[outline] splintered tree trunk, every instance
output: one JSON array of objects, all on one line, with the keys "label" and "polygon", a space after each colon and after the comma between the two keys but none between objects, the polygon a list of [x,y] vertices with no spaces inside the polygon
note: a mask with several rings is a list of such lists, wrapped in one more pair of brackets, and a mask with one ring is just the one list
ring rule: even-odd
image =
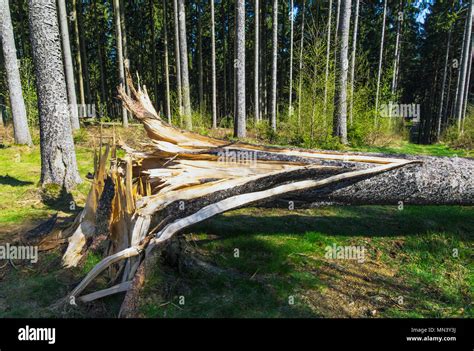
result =
[{"label": "splintered tree trunk", "polygon": [[65,0],[58,0],[58,9],[60,21],[60,25],[62,38],[62,43],[65,71],[67,87],[68,97],[70,108],[71,125],[73,130],[80,128],[78,113],[76,93],[75,87],[73,63],[72,58],[70,44],[68,24],[67,13],[66,5]]},{"label": "splintered tree trunk", "polygon": [[273,19],[272,26],[273,30],[272,43],[273,50],[272,51],[272,71],[271,80],[272,84],[271,91],[271,126],[273,131],[276,131],[277,127],[277,72],[278,50],[278,0],[273,0]]},{"label": "splintered tree trunk", "polygon": [[68,190],[72,189],[75,185],[81,182],[77,167],[68,107],[67,94],[61,50],[61,42],[55,0],[29,0],[29,20],[32,51],[36,74],[36,81],[38,96],[38,104],[40,128],[41,163],[41,183],[45,185],[51,183],[57,184]]},{"label": "splintered tree trunk", "polygon": [[336,86],[334,100],[335,109],[333,127],[333,135],[339,138],[342,144],[347,144],[347,91],[348,61],[348,54],[349,34],[351,11],[351,0],[342,0],[342,6],[341,19],[339,23],[338,34],[341,38],[338,52],[339,56],[336,62]]},{"label": "splintered tree trunk", "polygon": [[382,21],[382,30],[380,46],[379,58],[378,71],[377,77],[376,96],[376,103],[375,108],[376,112],[374,121],[376,126],[377,124],[378,111],[379,103],[380,88],[381,80],[382,69],[383,55],[384,48],[385,34],[386,17],[387,9],[387,0],[384,0],[383,20]]},{"label": "splintered tree trunk", "polygon": [[246,138],[246,119],[245,74],[245,0],[237,0],[236,7],[237,5],[236,32],[236,51],[237,55],[236,66],[236,84],[237,94],[236,98],[237,104],[236,111],[237,109],[235,136],[239,138]]},{"label": "splintered tree trunk", "polygon": [[27,116],[22,90],[15,43],[13,29],[10,12],[9,0],[0,0],[0,28],[1,32],[0,34],[2,45],[5,69],[6,70],[13,121],[15,144],[31,145],[32,141],[28,127]]},{"label": "splintered tree trunk", "polygon": [[[259,146],[240,142],[232,143],[177,129],[161,121],[145,90],[135,88],[130,80],[131,97],[121,87],[119,94],[125,105],[143,125],[152,142],[143,147],[146,151],[135,150],[122,143],[126,156],[121,161],[112,157],[110,171],[106,169],[107,155],[116,151],[107,147],[96,167],[95,177],[85,208],[67,233],[73,233],[63,259],[65,266],[76,266],[87,252],[89,244],[103,234],[108,238],[108,256],[92,269],[83,280],[70,293],[66,301],[86,302],[115,293],[129,290],[133,287],[134,275],[153,249],[162,245],[185,228],[227,211],[246,206],[287,206],[290,200],[298,207],[337,204],[386,204],[390,205],[409,204],[445,204],[474,205],[474,160],[470,159],[438,157],[347,153]],[[116,277],[123,282],[104,290],[83,295],[84,289],[109,266]],[[344,0],[342,28],[348,26],[349,0]],[[98,211],[104,208],[115,208],[114,212]]]},{"label": "splintered tree trunk", "polygon": [[183,115],[186,129],[192,130],[192,115],[190,93],[189,77],[188,58],[187,42],[186,33],[186,24],[185,5],[184,0],[178,0],[178,9],[179,37],[180,51],[181,67],[181,72],[183,104]]}]

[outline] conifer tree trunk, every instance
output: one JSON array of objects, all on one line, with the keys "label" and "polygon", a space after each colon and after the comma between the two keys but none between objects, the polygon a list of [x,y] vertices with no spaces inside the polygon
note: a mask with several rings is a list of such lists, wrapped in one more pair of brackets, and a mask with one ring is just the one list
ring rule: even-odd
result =
[{"label": "conifer tree trunk", "polygon": [[191,107],[190,92],[188,64],[188,52],[187,47],[186,28],[186,24],[185,5],[184,0],[178,0],[178,8],[179,38],[180,48],[181,70],[181,76],[182,80],[181,84],[182,88],[183,104],[183,114],[185,126],[187,130],[192,130],[192,112]]},{"label": "conifer tree trunk", "polygon": [[62,38],[62,44],[66,79],[68,98],[70,109],[71,125],[73,130],[81,128],[80,127],[78,116],[77,100],[76,93],[74,77],[74,71],[72,58],[70,44],[68,24],[67,13],[66,5],[65,0],[58,0],[58,9],[60,21],[60,26]]},{"label": "conifer tree trunk", "polygon": [[13,119],[14,135],[15,144],[32,145],[31,136],[28,127],[27,115],[22,91],[20,74],[18,65],[17,54],[14,38],[13,28],[10,13],[9,0],[0,0],[0,36],[2,43],[3,55],[8,84],[11,109]]},{"label": "conifer tree trunk", "polygon": [[340,139],[341,143],[346,144],[348,143],[347,136],[347,80],[349,63],[348,65],[348,52],[351,8],[351,0],[341,0],[341,18],[338,29],[338,35],[340,38],[340,42],[338,50],[338,59],[335,71],[336,73],[336,78],[334,102],[335,108],[333,123],[333,135]]},{"label": "conifer tree trunk", "polygon": [[46,185],[51,183],[59,185],[68,191],[81,181],[77,168],[76,160],[67,99],[67,92],[62,59],[60,34],[55,0],[29,0],[29,17],[31,44],[36,76],[36,83],[38,95],[38,106],[40,129],[41,163],[41,184]]},{"label": "conifer tree trunk", "polygon": [[273,16],[272,29],[273,27],[272,44],[273,49],[272,52],[272,76],[271,80],[272,84],[271,97],[271,126],[273,131],[276,131],[277,127],[277,72],[278,50],[278,0],[273,0]]},{"label": "conifer tree trunk", "polygon": [[246,111],[245,80],[245,37],[245,0],[237,0],[236,5],[236,75],[235,79],[236,83],[236,125],[235,136],[239,138],[246,138]]}]

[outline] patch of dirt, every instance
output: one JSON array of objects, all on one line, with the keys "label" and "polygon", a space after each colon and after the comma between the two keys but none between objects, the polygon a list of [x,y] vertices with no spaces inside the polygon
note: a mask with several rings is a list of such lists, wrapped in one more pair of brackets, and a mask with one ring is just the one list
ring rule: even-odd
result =
[{"label": "patch of dirt", "polygon": [[326,317],[343,317],[354,318],[377,317],[387,309],[394,306],[405,307],[409,289],[397,275],[397,271],[386,266],[376,261],[367,260],[363,263],[348,260],[335,262],[330,260],[322,260],[322,264],[311,272],[317,276],[326,288],[320,291],[310,290],[301,293],[301,298],[319,315]]}]

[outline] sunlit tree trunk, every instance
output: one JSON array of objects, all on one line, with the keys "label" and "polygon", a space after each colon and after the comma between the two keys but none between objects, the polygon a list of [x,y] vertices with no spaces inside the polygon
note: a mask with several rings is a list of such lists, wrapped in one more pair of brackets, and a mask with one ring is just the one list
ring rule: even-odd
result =
[{"label": "sunlit tree trunk", "polygon": [[16,144],[31,145],[32,143],[28,125],[25,104],[22,91],[20,74],[18,64],[16,47],[15,45],[13,29],[10,12],[9,0],[0,0],[0,23],[1,37],[4,61],[8,84],[14,131],[14,139]]},{"label": "sunlit tree trunk", "polygon": [[303,0],[303,1],[301,9],[302,13],[301,34],[300,44],[299,61],[299,76],[298,99],[298,124],[301,125],[301,113],[302,97],[302,93],[303,71],[303,51],[304,47],[305,13],[305,8],[306,0]]},{"label": "sunlit tree trunk", "polygon": [[272,52],[272,75],[271,82],[272,80],[271,101],[271,126],[273,131],[276,131],[277,125],[277,72],[278,50],[278,0],[273,0],[273,14],[272,29],[273,27],[272,44],[273,49]]},{"label": "sunlit tree trunk", "polygon": [[[125,86],[125,77],[124,62],[122,42],[122,31],[120,11],[120,4],[119,0],[113,0],[114,9],[115,15],[116,42],[117,48],[117,61],[119,72],[119,80],[121,85]],[[128,117],[127,112],[124,106],[121,107],[122,115],[122,123],[123,127],[128,128]]]},{"label": "sunlit tree trunk", "polygon": [[377,82],[376,91],[375,118],[374,120],[376,126],[377,124],[378,111],[379,103],[380,89],[382,70],[383,55],[385,36],[386,15],[387,11],[387,0],[384,0],[383,20],[382,23],[382,30],[380,46],[379,61],[378,67]]},{"label": "sunlit tree trunk", "polygon": [[358,31],[359,9],[360,0],[356,0],[355,10],[353,35],[351,61],[350,85],[350,110],[349,115],[350,121],[350,125],[352,125],[353,121],[354,92],[355,71],[356,61],[357,45]]},{"label": "sunlit tree trunk", "polygon": [[260,56],[259,50],[259,46],[260,32],[259,23],[260,13],[259,0],[255,0],[255,25],[254,48],[254,95],[255,115],[254,117],[256,122],[260,121],[260,96],[259,91],[260,87],[259,82],[259,73],[260,63],[259,54]]},{"label": "sunlit tree trunk", "polygon": [[333,123],[333,136],[338,137],[343,144],[347,144],[347,83],[348,69],[349,65],[348,60],[349,32],[350,28],[351,6],[351,0],[341,0],[341,17],[338,29],[338,35],[340,38],[340,42],[338,46],[338,59],[336,62],[336,67],[335,90],[334,103],[335,107]]},{"label": "sunlit tree trunk", "polygon": [[293,57],[294,35],[294,1],[290,0],[289,16],[290,20],[290,56],[289,79],[289,115],[291,116],[293,112],[292,100],[293,96]]},{"label": "sunlit tree trunk", "polygon": [[38,97],[38,106],[40,129],[41,163],[41,183],[45,185],[51,183],[59,185],[68,191],[81,181],[78,173],[67,100],[67,92],[62,59],[60,34],[55,0],[29,0],[29,17],[31,44],[36,76],[36,82]]},{"label": "sunlit tree trunk", "polygon": [[400,40],[401,36],[402,24],[404,19],[403,6],[403,0],[400,0],[398,18],[396,39],[394,57],[394,63],[392,75],[392,79],[391,92],[393,96],[396,93],[399,68],[400,56]]},{"label": "sunlit tree trunk", "polygon": [[176,83],[178,99],[178,110],[181,118],[183,111],[182,91],[181,74],[181,61],[180,54],[179,31],[179,26],[178,9],[177,0],[173,0],[174,14],[174,31],[175,53],[175,61],[176,79]]},{"label": "sunlit tree trunk", "polygon": [[212,81],[212,124],[213,128],[217,128],[217,90],[216,83],[217,85],[216,66],[216,54],[215,31],[215,15],[214,0],[210,0],[211,4],[210,3],[211,9],[211,59]]},{"label": "sunlit tree trunk", "polygon": [[442,83],[440,101],[438,116],[437,133],[437,140],[439,140],[441,132],[442,121],[443,111],[443,107],[445,92],[445,88],[447,76],[447,72],[449,63],[449,56],[451,40],[451,30],[449,30],[446,49],[445,60],[443,76]]},{"label": "sunlit tree trunk", "polygon": [[459,92],[458,99],[456,107],[456,114],[458,126],[458,130],[461,131],[463,117],[465,96],[466,91],[467,87],[468,75],[469,67],[468,67],[471,57],[472,53],[470,49],[471,43],[472,26],[473,22],[474,1],[473,0],[469,6],[469,10],[467,15],[466,26],[466,33],[465,38],[463,41],[463,46],[464,48],[461,63],[460,71]]},{"label": "sunlit tree trunk", "polygon": [[81,128],[80,127],[78,116],[77,100],[75,87],[73,63],[72,58],[70,44],[67,12],[65,0],[58,0],[58,9],[60,22],[60,26],[62,38],[62,43],[64,62],[66,79],[68,98],[70,109],[71,125],[73,130]]},{"label": "sunlit tree trunk", "polygon": [[186,25],[185,4],[184,0],[178,0],[178,10],[179,36],[180,50],[182,87],[183,103],[183,115],[186,129],[192,130],[192,116],[190,94],[188,62],[187,38],[186,37]]},{"label": "sunlit tree trunk", "polygon": [[165,94],[166,112],[166,118],[171,125],[171,113],[170,90],[169,67],[168,39],[167,18],[167,8],[166,1],[168,0],[163,0],[163,21],[164,43],[163,41],[164,49],[165,82],[166,88]]},{"label": "sunlit tree trunk", "polygon": [[329,11],[327,28],[326,57],[325,79],[324,98],[324,114],[326,114],[327,108],[328,87],[329,75],[329,66],[331,47],[331,39],[332,17],[332,6],[333,0],[329,0]]},{"label": "sunlit tree trunk", "polygon": [[237,58],[236,63],[236,104],[237,102],[236,111],[236,125],[235,136],[239,138],[246,138],[246,111],[245,68],[245,0],[237,0],[236,5],[236,54]]},{"label": "sunlit tree trunk", "polygon": [[85,105],[86,101],[84,85],[83,71],[82,66],[82,62],[80,46],[80,39],[78,19],[77,8],[77,0],[72,0],[72,5],[74,12],[74,28],[75,44],[77,49],[76,54],[76,60],[77,80],[79,88],[79,97],[81,105]]}]

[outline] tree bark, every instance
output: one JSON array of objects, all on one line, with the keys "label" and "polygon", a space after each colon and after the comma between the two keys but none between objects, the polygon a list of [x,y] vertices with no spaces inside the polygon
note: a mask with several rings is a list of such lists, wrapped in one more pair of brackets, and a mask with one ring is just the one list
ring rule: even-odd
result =
[{"label": "tree bark", "polygon": [[216,49],[215,26],[215,15],[214,0],[210,0],[211,14],[211,59],[212,81],[212,128],[217,128],[217,85],[216,64]]},{"label": "tree bark", "polygon": [[72,58],[70,44],[69,34],[67,13],[66,4],[65,0],[58,0],[58,9],[60,21],[60,26],[62,38],[62,43],[64,62],[67,89],[68,95],[68,100],[70,109],[71,125],[73,130],[79,129],[80,127],[78,115],[78,110],[76,93],[74,77],[74,71]]},{"label": "tree bark", "polygon": [[[336,204],[384,204],[391,205],[410,204],[443,204],[474,205],[474,160],[457,158],[349,153],[258,146],[239,142],[230,144],[225,141],[211,138],[171,127],[160,120],[145,90],[135,88],[130,83],[132,96],[126,95],[124,88],[120,89],[120,96],[127,107],[144,125],[145,130],[153,142],[146,146],[146,151],[135,150],[123,145],[128,155],[110,175],[115,186],[114,206],[121,204],[121,213],[113,215],[110,236],[113,247],[108,256],[92,269],[79,285],[72,290],[68,297],[79,297],[86,287],[104,270],[115,263],[123,268],[122,282],[131,281],[140,265],[140,255],[149,255],[154,248],[162,245],[185,228],[224,212],[246,206],[288,206],[288,201],[293,201],[296,207]],[[70,237],[65,257],[72,263],[79,261],[69,259],[84,251],[87,240],[79,241],[77,237]],[[100,195],[104,188],[99,179],[105,177],[102,161],[91,190],[92,196]],[[124,291],[116,286],[96,293],[93,296],[104,296],[114,291]],[[94,211],[95,201],[90,201],[83,211]],[[79,226],[85,218],[84,212],[71,230]],[[341,19],[341,28],[349,27],[344,15]],[[95,220],[89,222],[84,228],[96,226]],[[344,0],[344,14],[351,10]],[[90,300],[91,293],[81,300]],[[131,222],[120,222],[127,217]],[[143,186],[137,186],[140,178]],[[132,159],[141,161],[132,163]]]},{"label": "tree bark", "polygon": [[166,105],[166,116],[168,121],[171,125],[171,112],[170,91],[169,68],[168,42],[167,18],[167,9],[166,0],[163,0],[163,14],[164,18],[163,22],[164,40],[164,50],[165,72],[165,79],[166,89],[165,93],[166,97],[165,101]]},{"label": "tree bark", "polygon": [[181,73],[182,83],[181,81],[183,100],[183,114],[185,126],[187,130],[192,130],[192,115],[190,93],[188,62],[187,37],[186,39],[186,22],[185,7],[184,0],[178,0],[178,11],[179,19],[178,17],[179,29],[180,57],[181,61]]},{"label": "tree bark", "polygon": [[81,181],[77,168],[76,159],[69,114],[66,87],[62,59],[60,34],[55,0],[29,0],[29,20],[32,51],[36,74],[36,81],[38,96],[38,105],[40,124],[41,166],[41,183],[44,185],[52,183],[60,185],[68,191]]},{"label": "tree bark", "polygon": [[380,46],[379,59],[379,61],[377,79],[376,94],[375,117],[374,121],[376,126],[377,126],[378,114],[379,103],[380,87],[382,70],[383,54],[384,49],[385,33],[386,18],[387,8],[387,0],[384,0],[384,8],[383,13],[382,30]]},{"label": "tree bark", "polygon": [[400,0],[399,7],[399,12],[397,18],[398,18],[396,40],[394,56],[394,66],[392,74],[392,79],[391,92],[393,96],[396,92],[397,88],[397,78],[399,68],[400,54],[400,41],[402,25],[404,18],[403,19],[404,14],[403,9],[403,0]]},{"label": "tree bark", "polygon": [[464,123],[467,110],[468,101],[469,99],[471,76],[472,65],[474,54],[474,44],[473,46],[472,41],[471,39],[470,53],[468,61],[468,69],[466,79],[465,93],[464,100],[464,104],[462,112],[461,121],[461,133],[464,133]]},{"label": "tree bark", "polygon": [[324,115],[326,115],[327,107],[328,90],[329,72],[329,66],[331,47],[331,35],[332,23],[331,25],[332,19],[332,6],[333,0],[329,0],[329,11],[327,28],[326,59],[325,81],[324,96]]},{"label": "tree bark", "polygon": [[357,44],[358,30],[359,12],[359,8],[360,0],[356,0],[355,10],[354,23],[353,38],[352,47],[351,62],[350,85],[351,83],[350,90],[350,125],[352,126],[353,121],[354,91],[355,72],[356,60]]},{"label": "tree bark", "polygon": [[78,21],[77,6],[77,0],[72,0],[72,4],[74,16],[74,32],[76,48],[76,60],[77,80],[79,88],[79,96],[81,105],[84,106],[86,103],[86,98],[84,84],[84,79],[82,66],[82,62],[80,44],[80,37]]},{"label": "tree bark", "polygon": [[443,112],[443,105],[445,92],[445,88],[447,76],[447,71],[449,63],[449,56],[451,40],[451,30],[449,30],[448,35],[446,49],[445,60],[441,92],[439,110],[438,114],[437,135],[437,140],[439,140],[441,133],[442,120]]},{"label": "tree bark", "polygon": [[272,44],[273,49],[272,52],[272,76],[271,80],[272,84],[271,91],[271,126],[273,131],[275,132],[277,128],[277,78],[278,46],[278,0],[273,0],[273,14],[272,29],[273,27]]},{"label": "tree bark", "polygon": [[298,124],[301,125],[301,117],[302,97],[302,93],[303,71],[303,57],[305,26],[305,10],[306,0],[303,0],[301,11],[302,11],[301,37],[300,42],[299,65],[299,73],[298,71],[299,76],[298,99]]},{"label": "tree bark", "polygon": [[463,42],[463,47],[464,47],[462,59],[461,64],[459,88],[459,94],[457,103],[456,108],[456,115],[458,126],[458,130],[461,131],[462,119],[464,103],[464,98],[466,86],[468,67],[468,65],[471,53],[469,49],[471,43],[472,25],[473,21],[474,3],[472,0],[471,2],[467,16],[466,25],[466,34],[465,39]]},{"label": "tree bark", "polygon": [[255,25],[254,48],[254,94],[255,122],[260,122],[260,96],[259,92],[260,88],[259,82],[260,82],[259,72],[260,66],[260,50],[259,46],[260,32],[259,24],[260,14],[260,7],[259,0],[255,0],[255,10],[254,8],[255,16]]},{"label": "tree bark", "polygon": [[236,21],[236,52],[237,56],[236,61],[236,100],[237,104],[236,113],[237,111],[236,120],[236,125],[235,136],[239,138],[246,138],[246,116],[245,77],[245,0],[237,0],[236,5],[237,7],[236,12],[237,16]]},{"label": "tree bark", "polygon": [[174,35],[175,49],[175,59],[176,81],[176,85],[178,100],[178,111],[181,119],[181,117],[183,110],[182,88],[181,81],[181,59],[180,57],[179,26],[178,9],[177,0],[173,0],[174,12],[174,31],[175,37]]},{"label": "tree bark", "polygon": [[342,144],[348,144],[347,135],[347,91],[348,61],[349,29],[350,31],[351,4],[351,0],[342,0],[341,20],[339,22],[338,35],[341,38],[340,45],[338,52],[339,56],[336,67],[336,80],[334,102],[335,107],[333,127],[333,136],[338,137]]},{"label": "tree bark", "polygon": [[0,0],[0,23],[1,37],[4,61],[8,84],[11,108],[13,120],[14,138],[16,144],[32,145],[31,136],[28,127],[27,115],[22,91],[20,74],[18,65],[17,54],[14,38],[13,28],[10,13],[9,0]]},{"label": "tree bark", "polygon": [[84,75],[84,88],[85,92],[86,102],[88,104],[92,103],[91,89],[90,84],[89,69],[86,44],[84,37],[83,15],[83,11],[82,0],[77,1],[76,18],[78,26],[79,34],[79,49],[81,53],[82,71]]},{"label": "tree bark", "polygon": [[[115,16],[116,43],[117,47],[117,60],[119,75],[119,79],[120,85],[126,85],[125,76],[124,61],[123,50],[122,31],[120,9],[120,4],[119,0],[113,0]],[[128,128],[128,117],[127,110],[122,105],[122,124],[124,128]]]},{"label": "tree bark", "polygon": [[290,23],[290,56],[289,79],[289,110],[288,112],[290,117],[293,113],[292,101],[293,95],[293,57],[294,35],[294,0],[290,0],[290,7],[289,11]]}]

